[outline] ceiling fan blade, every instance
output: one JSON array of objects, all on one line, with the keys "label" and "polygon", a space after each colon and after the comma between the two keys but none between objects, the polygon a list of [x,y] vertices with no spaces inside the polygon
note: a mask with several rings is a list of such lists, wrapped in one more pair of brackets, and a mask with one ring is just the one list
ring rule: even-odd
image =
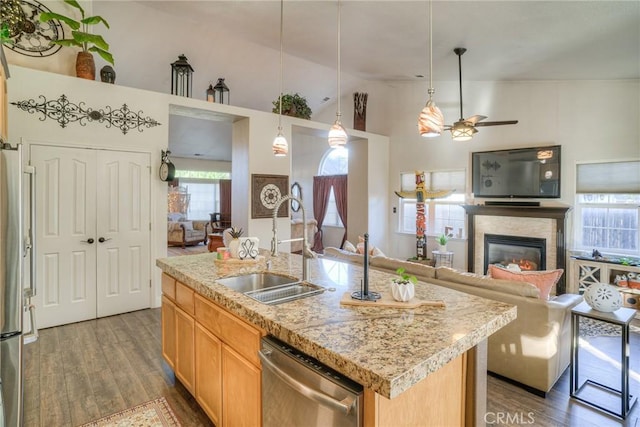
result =
[{"label": "ceiling fan blade", "polygon": [[478,123],[474,126],[489,126],[506,125],[510,125],[517,124],[519,120],[509,120],[507,121],[495,121]]},{"label": "ceiling fan blade", "polygon": [[477,115],[474,115],[464,120],[474,125],[479,122],[487,118],[487,116]]}]

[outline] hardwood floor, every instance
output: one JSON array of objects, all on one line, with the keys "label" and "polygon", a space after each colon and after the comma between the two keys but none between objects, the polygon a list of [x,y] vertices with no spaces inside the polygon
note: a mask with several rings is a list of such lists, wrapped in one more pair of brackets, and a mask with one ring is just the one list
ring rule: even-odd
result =
[{"label": "hardwood floor", "polygon": [[174,374],[161,359],[160,309],[150,309],[41,330],[39,340],[25,347],[25,357],[24,426],[58,427],[79,425],[156,398],[161,396],[165,397],[184,427],[195,426],[212,426],[207,417],[187,391],[175,379]]},{"label": "hardwood floor", "polygon": [[[40,340],[25,347],[25,426],[76,426],[161,396],[166,398],[184,427],[212,425],[195,401],[174,376],[161,357],[160,309],[149,309],[120,315],[40,330]],[[557,426],[640,427],[640,404],[634,408],[626,421],[621,421],[569,398],[569,372],[568,369],[545,399],[493,377],[488,377],[488,399],[486,419],[488,426]],[[588,339],[593,349],[600,350],[605,354],[581,352],[581,371],[598,380],[616,386],[619,382],[619,373],[606,357],[619,360],[619,337],[597,337]],[[631,333],[631,394],[640,395],[640,333]],[[635,320],[634,324],[640,327],[640,321]]]}]

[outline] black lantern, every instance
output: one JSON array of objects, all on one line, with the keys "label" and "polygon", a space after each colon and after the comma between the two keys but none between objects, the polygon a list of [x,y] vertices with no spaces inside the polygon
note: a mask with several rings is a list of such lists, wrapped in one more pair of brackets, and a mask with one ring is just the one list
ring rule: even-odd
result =
[{"label": "black lantern", "polygon": [[[216,84],[213,88],[215,92],[215,102],[223,104],[229,104],[230,95],[228,86],[224,83],[225,78],[219,78]],[[226,94],[226,103],[225,100],[225,92]]]},{"label": "black lantern", "polygon": [[192,81],[191,76],[194,71],[190,64],[187,61],[187,57],[183,54],[179,56],[178,60],[171,64],[172,72],[171,94],[177,94],[175,95],[190,97],[192,93]]},{"label": "black lantern", "polygon": [[213,87],[211,83],[206,91],[206,101],[211,103],[215,102],[215,92]]}]

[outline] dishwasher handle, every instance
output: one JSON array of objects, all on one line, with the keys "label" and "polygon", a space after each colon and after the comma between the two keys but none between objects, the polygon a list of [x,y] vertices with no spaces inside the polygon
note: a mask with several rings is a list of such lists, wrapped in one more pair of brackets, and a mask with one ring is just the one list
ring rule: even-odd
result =
[{"label": "dishwasher handle", "polygon": [[333,397],[311,388],[290,376],[273,363],[269,357],[273,351],[266,349],[268,350],[260,350],[258,353],[259,357],[265,366],[293,389],[312,400],[324,405],[340,411],[348,416],[355,407],[356,399],[348,396],[344,399],[340,401],[333,398]]}]

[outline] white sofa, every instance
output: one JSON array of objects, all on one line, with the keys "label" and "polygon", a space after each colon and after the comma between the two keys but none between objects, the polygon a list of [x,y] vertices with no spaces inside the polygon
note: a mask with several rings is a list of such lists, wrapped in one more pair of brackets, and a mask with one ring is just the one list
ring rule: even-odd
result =
[{"label": "white sofa", "polygon": [[[414,275],[422,282],[446,287],[482,297],[516,305],[518,313],[517,319],[488,338],[488,371],[506,379],[517,383],[530,391],[543,396],[548,392],[569,365],[571,340],[570,317],[571,308],[582,301],[582,297],[574,294],[565,294],[553,297],[549,300],[539,299],[539,289],[530,283],[494,279],[471,273],[463,273],[447,267],[436,267],[380,256],[370,257],[370,267],[392,273],[399,267],[405,268],[406,273]],[[335,248],[325,248],[324,256],[358,264],[363,264],[363,256]]]}]

